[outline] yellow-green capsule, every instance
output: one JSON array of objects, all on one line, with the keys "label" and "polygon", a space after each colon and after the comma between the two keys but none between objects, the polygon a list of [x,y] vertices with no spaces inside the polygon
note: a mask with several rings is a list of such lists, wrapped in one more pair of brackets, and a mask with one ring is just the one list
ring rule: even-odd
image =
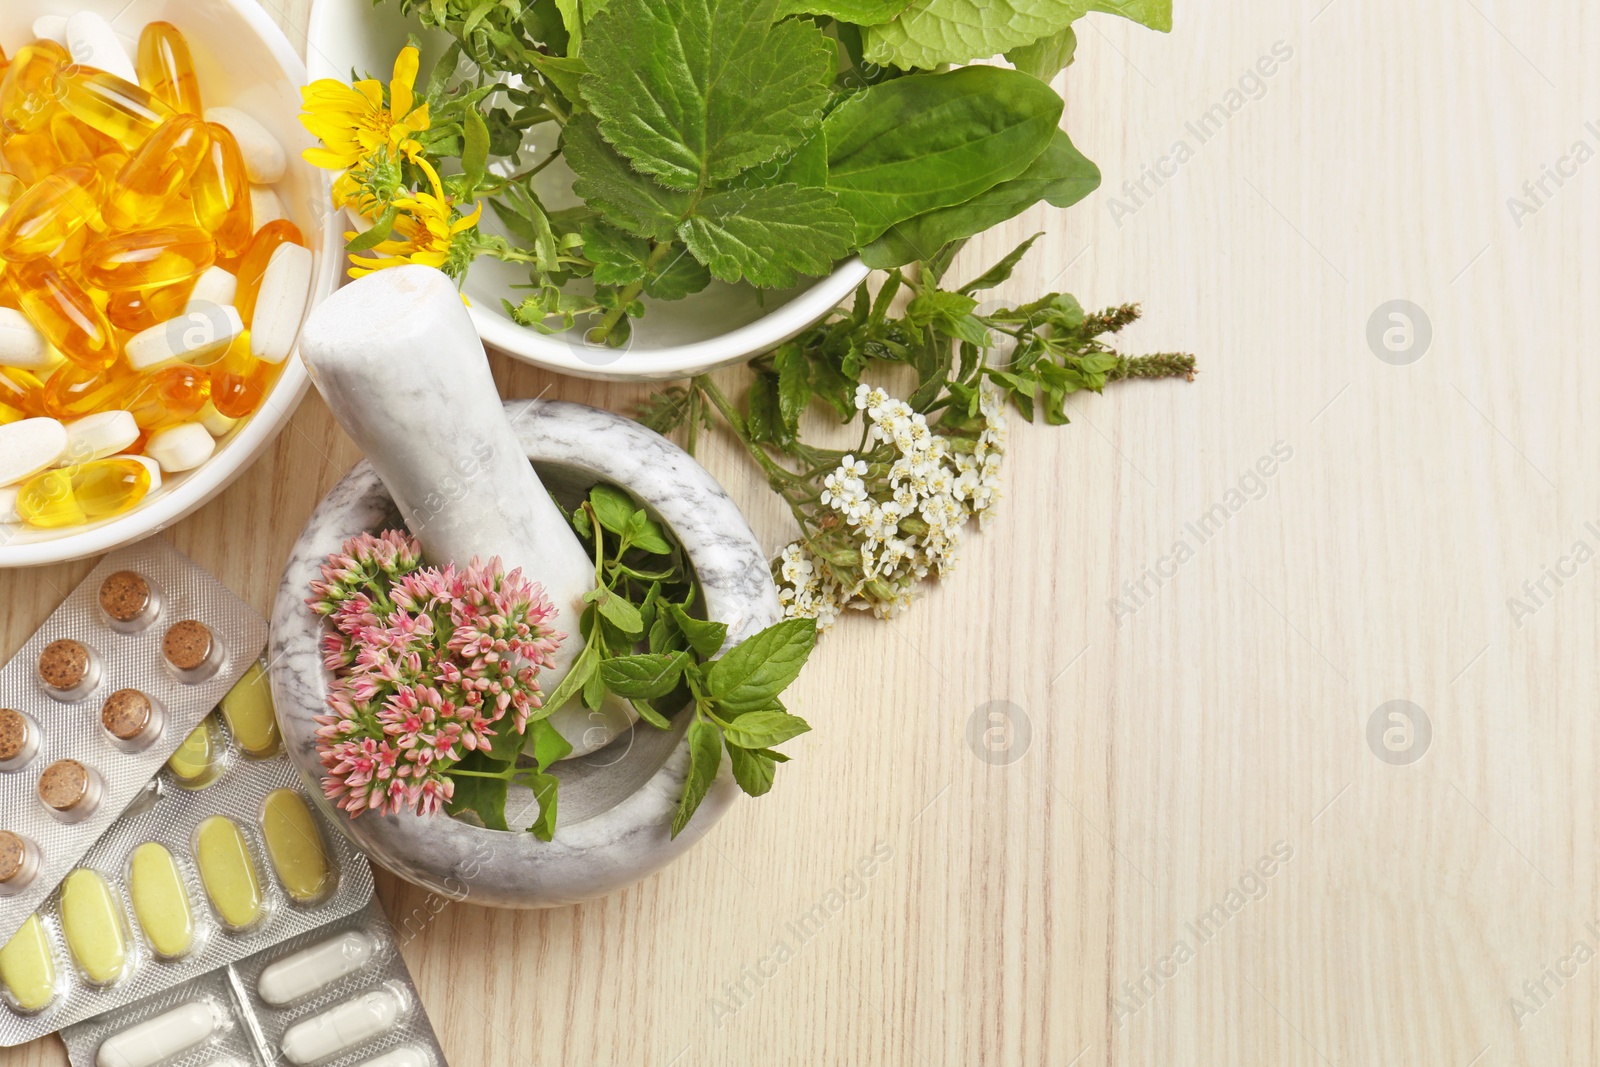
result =
[{"label": "yellow-green capsule", "polygon": [[251,665],[221,701],[220,709],[242,751],[251,758],[266,758],[276,754],[279,747],[280,737],[269,684],[261,666],[258,662]]},{"label": "yellow-green capsule", "polygon": [[193,730],[168,760],[167,767],[177,783],[185,789],[196,790],[211,784],[221,775],[221,764],[218,758],[215,730],[212,720],[208,718]]},{"label": "yellow-green capsule", "polygon": [[0,979],[11,1002],[22,1012],[36,1012],[50,1005],[56,997],[56,972],[53,954],[44,926],[37,915],[31,915],[0,952]]},{"label": "yellow-green capsule", "polygon": [[127,961],[127,941],[122,910],[104,878],[95,871],[81,868],[71,872],[63,882],[60,907],[62,929],[71,955],[84,979],[94,985],[110,985],[122,975]]},{"label": "yellow-green capsule", "polygon": [[267,849],[275,872],[286,893],[298,904],[313,903],[324,895],[330,883],[330,864],[315,818],[299,793],[293,789],[281,788],[268,794],[263,803],[261,823]]},{"label": "yellow-green capsule", "polygon": [[196,832],[195,851],[198,868],[207,896],[222,923],[232,930],[243,930],[253,925],[262,915],[262,897],[259,879],[245,837],[236,823],[224,816],[211,816],[202,821]]},{"label": "yellow-green capsule", "polygon": [[173,959],[186,955],[193,944],[194,924],[188,893],[178,866],[170,851],[157,842],[144,842],[132,852],[129,870],[129,891],[136,919],[153,951],[162,958]]}]

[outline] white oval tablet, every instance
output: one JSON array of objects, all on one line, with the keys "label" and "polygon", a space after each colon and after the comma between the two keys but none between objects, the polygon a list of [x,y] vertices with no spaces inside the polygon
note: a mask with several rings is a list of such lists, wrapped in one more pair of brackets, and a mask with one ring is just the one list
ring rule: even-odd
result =
[{"label": "white oval tablet", "polygon": [[147,496],[154,493],[162,487],[162,475],[160,465],[148,456],[130,453],[122,453],[113,458],[133,460],[141,464],[150,472],[151,480],[150,485],[147,491]]},{"label": "white oval tablet", "polygon": [[53,350],[45,338],[20,311],[10,308],[0,307],[0,365],[30,369],[43,369],[49,365],[50,356]]},{"label": "white oval tablet", "polygon": [[66,451],[68,444],[67,430],[60,421],[49,418],[28,418],[0,426],[0,485],[12,485],[54,465]]},{"label": "white oval tablet", "polygon": [[[282,145],[262,124],[249,114],[232,107],[212,107],[205,110],[205,121],[219,123],[232,133],[239,146],[250,183],[272,184],[282,179],[286,171],[287,159]],[[258,216],[255,224],[259,227],[262,223]]]},{"label": "white oval tablet", "polygon": [[96,1067],[149,1067],[203,1042],[215,1032],[219,1021],[215,1010],[209,1002],[192,1001],[119,1032],[102,1042],[96,1054]]},{"label": "white oval tablet", "polygon": [[165,473],[174,473],[189,470],[199,466],[210,458],[215,449],[215,440],[199,422],[189,422],[159,430],[148,438],[144,451],[145,456],[157,462]]},{"label": "white oval tablet", "polygon": [[332,982],[365,966],[373,960],[377,945],[371,936],[361,931],[348,931],[298,951],[270,964],[262,970],[258,982],[258,992],[265,1002],[274,1006],[282,1006],[315,992]]},{"label": "white oval tablet", "polygon": [[125,346],[126,359],[133,369],[142,371],[176,360],[194,363],[226,349],[244,330],[243,322],[236,308],[231,305],[197,305],[191,301],[183,315],[148,328],[128,340]]},{"label": "white oval tablet", "polygon": [[131,412],[118,410],[99,412],[67,423],[68,447],[58,463],[62,465],[82,463],[116,454],[126,449],[136,441],[140,433],[140,428]]},{"label": "white oval tablet", "polygon": [[45,15],[37,17],[32,25],[32,31],[35,38],[40,39],[50,40],[65,47],[67,46],[66,29],[68,20],[66,16],[52,15]]},{"label": "white oval tablet", "polygon": [[430,1067],[430,1058],[422,1048],[414,1045],[404,1045],[378,1056],[358,1063],[355,1067]]},{"label": "white oval tablet", "polygon": [[104,70],[136,85],[139,81],[134,63],[109,22],[100,15],[92,11],[82,10],[67,18],[64,29],[66,46],[74,63]]},{"label": "white oval tablet", "polygon": [[313,259],[310,251],[296,244],[286,243],[274,250],[261,281],[251,327],[251,352],[257,359],[274,364],[282,363],[293,349],[309,300]]},{"label": "white oval tablet", "polygon": [[185,310],[203,310],[205,305],[234,306],[237,292],[237,276],[220,266],[211,266],[197,280]]},{"label": "white oval tablet", "polygon": [[284,1055],[294,1064],[307,1065],[329,1058],[390,1029],[398,1021],[403,1005],[401,993],[387,984],[292,1026],[285,1032],[281,1044]]},{"label": "white oval tablet", "polygon": [[209,400],[195,417],[213,437],[222,437],[232,430],[239,420],[225,415],[216,409],[213,403]]},{"label": "white oval tablet", "polygon": [[287,215],[281,199],[271,187],[252,185],[248,191],[251,199],[253,224],[259,229],[271,222],[286,219]]},{"label": "white oval tablet", "polygon": [[17,501],[20,494],[20,486],[13,485],[0,487],[0,524],[19,524],[23,521],[16,507]]}]

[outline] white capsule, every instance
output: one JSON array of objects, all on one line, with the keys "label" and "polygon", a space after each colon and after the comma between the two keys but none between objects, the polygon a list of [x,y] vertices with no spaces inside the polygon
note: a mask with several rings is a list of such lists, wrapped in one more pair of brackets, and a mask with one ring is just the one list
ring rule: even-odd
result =
[{"label": "white capsule", "polygon": [[[205,121],[219,123],[232,133],[240,149],[249,181],[253,183],[272,184],[282,179],[286,171],[287,159],[282,145],[258,120],[243,111],[230,107],[213,107],[205,109]],[[256,226],[262,225],[258,217]]]},{"label": "white capsule", "polygon": [[258,992],[265,1002],[274,1006],[285,1005],[319,990],[332,982],[369,964],[376,953],[376,944],[371,936],[361,931],[348,931],[288,955],[264,968],[258,980]]},{"label": "white capsule", "polygon": [[215,440],[199,422],[187,422],[157,431],[147,441],[144,454],[158,463],[164,472],[171,473],[186,471],[199,466],[210,458],[215,449]]},{"label": "white capsule", "polygon": [[257,359],[274,364],[282,363],[293,349],[309,300],[313,261],[311,251],[296,244],[286,243],[275,249],[263,274],[251,327],[251,352]]},{"label": "white capsule", "polygon": [[219,1023],[216,1009],[207,1001],[192,1001],[119,1032],[101,1043],[95,1059],[96,1067],[149,1067],[197,1045],[209,1038],[215,1031]]},{"label": "white capsule", "polygon": [[404,1045],[396,1048],[377,1057],[363,1061],[354,1067],[430,1067],[431,1060],[427,1053],[420,1047],[413,1045]]},{"label": "white capsule", "polygon": [[39,39],[50,40],[65,47],[67,46],[67,17],[58,15],[45,15],[37,17],[32,25],[32,31],[34,38]]},{"label": "white capsule", "polygon": [[208,400],[196,417],[199,421],[213,437],[222,437],[229,433],[239,420],[228,416],[217,410],[212,402]]},{"label": "white capsule", "polygon": [[162,487],[162,475],[159,463],[147,456],[133,453],[121,453],[113,458],[133,460],[144,466],[150,473],[151,480],[147,492],[147,496],[154,493]]},{"label": "white capsule", "polygon": [[66,428],[60,421],[49,418],[28,418],[0,426],[0,485],[13,485],[56,464],[68,447],[68,436]]},{"label": "white capsule", "polygon": [[274,190],[268,186],[251,185],[249,191],[252,207],[253,224],[257,230],[271,222],[286,219],[287,217],[282,201]]},{"label": "white capsule", "polygon": [[182,315],[144,330],[128,340],[125,347],[127,361],[133,369],[142,371],[176,360],[195,363],[224,350],[245,330],[242,320],[235,306],[213,304],[197,305],[192,302]]},{"label": "white capsule", "polygon": [[81,463],[110,456],[125,450],[137,440],[141,431],[132,413],[127,411],[105,411],[86,416],[66,424],[68,443],[66,451],[58,462],[62,465]]},{"label": "white capsule", "polygon": [[332,1057],[388,1030],[398,1021],[403,1005],[401,992],[386,984],[290,1027],[284,1035],[280,1046],[289,1062],[299,1065],[311,1064]]},{"label": "white capsule", "polygon": [[0,365],[35,370],[48,368],[58,355],[46,339],[21,312],[10,308],[0,307]]},{"label": "white capsule", "polygon": [[95,12],[83,10],[67,18],[64,30],[66,47],[75,64],[98,68],[137,85],[139,81],[135,66],[126,50],[108,21]]},{"label": "white capsule", "polygon": [[237,293],[237,276],[220,266],[211,266],[197,279],[185,311],[203,311],[207,305],[226,306],[234,306]]}]

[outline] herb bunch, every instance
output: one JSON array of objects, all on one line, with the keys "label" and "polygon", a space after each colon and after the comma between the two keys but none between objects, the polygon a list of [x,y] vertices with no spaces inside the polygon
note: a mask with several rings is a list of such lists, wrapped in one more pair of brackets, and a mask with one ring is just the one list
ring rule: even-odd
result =
[{"label": "herb bunch", "polygon": [[[1071,24],[1090,10],[1117,13],[1159,29],[1170,29],[1170,0],[773,0],[395,0],[403,11],[452,39],[419,95],[417,49],[402,51],[390,83],[319,81],[305,91],[305,123],[323,144],[306,158],[340,173],[333,198],[369,222],[350,242],[355,274],[405,262],[425,262],[460,278],[480,255],[526,266],[529,281],[503,306],[518,323],[549,333],[584,324],[590,342],[621,345],[648,298],[671,301],[702,290],[715,279],[777,289],[826,272],[853,251],[879,269],[904,265],[1016,215],[1038,201],[1068,207],[1097,187],[1101,175],[1058,126],[1064,105],[1047,81],[1071,61],[1077,41]],[[537,178],[558,158],[570,169],[577,206],[551,207]],[[943,67],[1003,53],[1013,66]],[[479,224],[487,202],[505,234],[488,234]]]}]

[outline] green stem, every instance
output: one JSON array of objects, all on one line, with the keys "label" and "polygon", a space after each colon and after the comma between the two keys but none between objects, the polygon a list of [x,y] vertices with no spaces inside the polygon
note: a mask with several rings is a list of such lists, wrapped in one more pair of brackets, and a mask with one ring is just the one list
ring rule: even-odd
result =
[{"label": "green stem", "polygon": [[[599,324],[590,331],[589,340],[596,343],[603,343],[609,338],[612,331],[626,314],[626,309],[643,294],[644,278],[627,286],[620,291],[617,306],[606,313]],[[645,278],[652,277],[673,246],[670,241],[655,244],[645,264]]]}]

